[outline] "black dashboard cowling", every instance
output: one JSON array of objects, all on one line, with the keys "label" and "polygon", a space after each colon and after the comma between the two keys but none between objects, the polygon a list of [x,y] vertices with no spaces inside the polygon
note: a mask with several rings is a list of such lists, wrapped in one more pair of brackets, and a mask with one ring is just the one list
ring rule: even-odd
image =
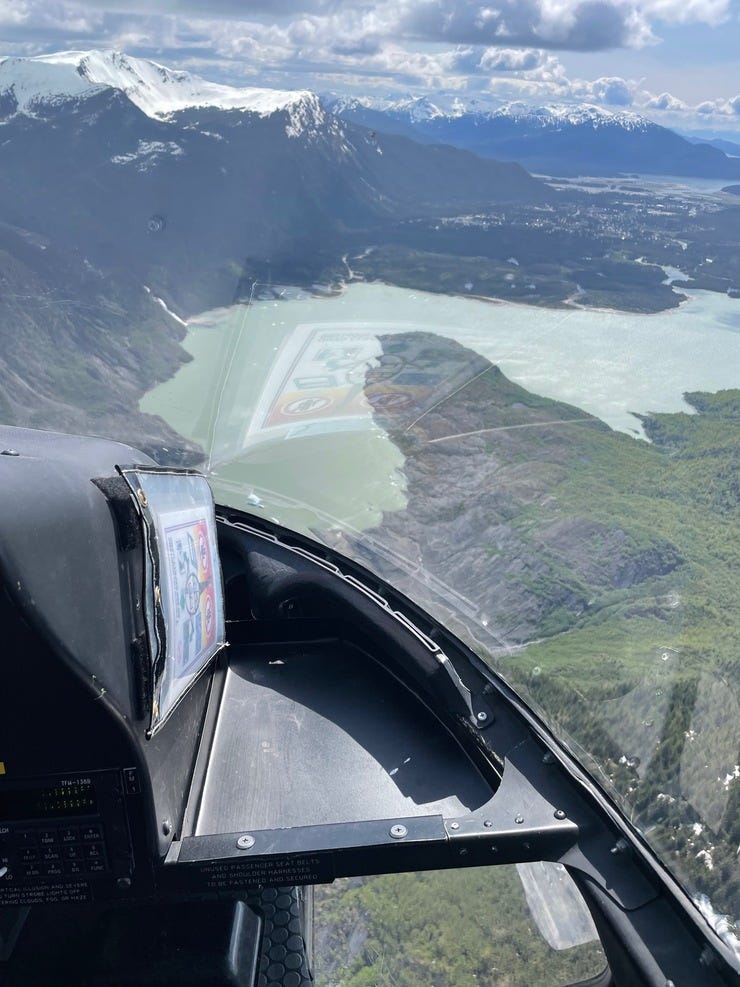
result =
[{"label": "black dashboard cowling", "polygon": [[[138,451],[118,443],[0,427],[0,673],[0,916],[34,909],[7,964],[0,921],[0,983],[58,985],[58,963],[91,962],[91,979],[66,980],[83,984],[180,984],[193,964],[180,946],[198,946],[198,932],[216,920],[221,943],[241,942],[253,960],[263,938],[259,922],[245,923],[243,909],[268,887],[313,885],[341,876],[537,861],[562,862],[590,907],[618,986],[660,987],[671,980],[698,987],[734,983],[733,959],[717,939],[710,950],[702,918],[609,801],[531,710],[463,643],[387,584],[381,585],[359,566],[273,524],[226,510],[217,519],[227,573],[226,597],[239,604],[229,622],[229,652],[191,683],[156,730],[152,730],[151,644],[146,623],[148,527],[119,466],[154,467]],[[141,904],[151,933],[193,910],[164,964],[148,970],[139,949]],[[109,953],[92,962],[89,944],[100,939],[132,959],[131,976],[100,977]],[[49,907],[53,909],[58,951],[48,950]],[[398,752],[415,745],[408,768],[399,773]],[[38,957],[48,968],[29,980],[27,964]],[[210,968],[198,984],[217,983]],[[242,982],[254,980],[249,960]],[[108,939],[99,930],[111,918]]]},{"label": "black dashboard cowling", "polygon": [[0,656],[4,698],[0,736],[0,906],[63,902],[119,897],[151,887],[154,864],[163,858],[181,825],[209,688],[208,676],[198,681],[184,698],[173,721],[148,739],[149,658],[143,609],[145,555],[142,529],[131,494],[117,469],[119,465],[153,466],[150,459],[131,447],[110,441],[0,426],[0,625],[4,629]]},{"label": "black dashboard cowling", "polygon": [[137,602],[123,597],[118,527],[106,493],[94,482],[97,478],[115,483],[117,463],[151,462],[134,448],[103,440],[0,427],[0,490],[0,567],[4,588],[26,621],[44,635],[62,661],[95,692],[104,694],[126,719],[135,718],[128,654],[133,627],[131,605]]}]

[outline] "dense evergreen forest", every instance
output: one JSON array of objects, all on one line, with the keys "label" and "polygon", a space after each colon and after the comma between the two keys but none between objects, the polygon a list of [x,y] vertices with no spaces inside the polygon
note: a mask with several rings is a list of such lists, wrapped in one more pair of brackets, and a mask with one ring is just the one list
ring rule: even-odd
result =
[{"label": "dense evergreen forest", "polygon": [[[594,419],[554,429],[497,432],[497,421],[565,420],[574,410],[526,392],[495,371],[446,404],[443,422],[431,415],[424,422],[426,442],[384,422],[404,454],[409,501],[405,514],[387,514],[379,533],[413,535],[426,552],[425,563],[439,577],[459,586],[463,569],[480,585],[484,572],[498,589],[507,586],[507,609],[489,611],[493,628],[528,614],[532,619],[521,646],[497,651],[472,623],[454,629],[525,695],[583,759],[697,899],[709,898],[715,911],[736,918],[740,912],[740,888],[736,852],[740,837],[739,721],[740,635],[735,617],[740,566],[740,390],[684,395],[695,413],[654,414],[641,418],[649,443],[610,430]],[[552,955],[534,927],[513,867],[428,875],[386,876],[319,889],[319,983],[347,987],[402,987],[424,983],[445,987],[569,983],[596,972],[595,945]],[[474,483],[501,494],[501,505],[488,497],[487,530],[479,525],[467,541],[464,526],[479,499]],[[444,468],[440,434],[472,432],[483,423],[489,432],[450,443]],[[526,489],[510,480],[514,467],[527,477]],[[424,520],[423,532],[410,527],[409,516]],[[434,554],[442,544],[456,544],[456,552]]]}]

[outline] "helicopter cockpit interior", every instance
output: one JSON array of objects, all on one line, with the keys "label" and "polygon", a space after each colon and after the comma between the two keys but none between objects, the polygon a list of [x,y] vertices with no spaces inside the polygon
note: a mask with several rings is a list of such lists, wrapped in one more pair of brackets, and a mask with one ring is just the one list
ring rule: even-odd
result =
[{"label": "helicopter cockpit interior", "polygon": [[359,566],[281,528],[233,509],[215,507],[207,480],[195,471],[160,468],[140,452],[115,442],[4,427],[0,429],[0,610],[3,630],[0,732],[0,985],[286,985],[312,983],[312,888],[343,877],[547,862],[564,866],[587,905],[609,964],[597,983],[623,985],[719,985],[732,983],[733,973],[680,904],[680,890],[629,840],[618,813],[510,689],[444,627]]}]

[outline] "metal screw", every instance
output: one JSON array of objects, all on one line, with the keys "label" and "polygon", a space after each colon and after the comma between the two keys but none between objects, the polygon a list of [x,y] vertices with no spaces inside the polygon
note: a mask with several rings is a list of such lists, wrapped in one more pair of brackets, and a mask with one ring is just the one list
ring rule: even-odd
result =
[{"label": "metal screw", "polygon": [[137,496],[142,506],[146,507],[148,503],[147,495],[141,487],[137,491]]},{"label": "metal screw", "polygon": [[553,753],[548,751],[543,755],[542,759],[542,763],[547,764],[553,764],[555,759]]},{"label": "metal screw", "polygon": [[463,856],[467,855],[468,852],[467,848],[461,848],[459,851],[459,856]]},{"label": "metal screw", "polygon": [[561,809],[556,809],[554,812],[554,817],[559,820],[566,819],[566,812]]},{"label": "metal screw", "polygon": [[492,820],[488,819],[487,819],[485,820],[484,821],[484,827],[489,828],[493,826]]},{"label": "metal screw", "polygon": [[239,849],[247,850],[252,848],[255,843],[255,839],[252,835],[244,834],[237,839],[236,844]]},{"label": "metal screw", "polygon": [[19,457],[19,452],[11,448],[7,448],[9,449],[4,449],[0,451],[0,455],[14,457]]},{"label": "metal screw", "polygon": [[459,822],[454,821],[450,823],[450,829],[454,830],[458,830],[460,825]]},{"label": "metal screw", "polygon": [[117,879],[117,887],[122,890],[127,890],[131,888],[132,883],[130,877],[121,877]]},{"label": "metal screw", "polygon": [[487,721],[488,717],[486,712],[485,711],[481,711],[477,713],[477,718],[478,722],[483,723]]},{"label": "metal screw", "polygon": [[628,844],[625,840],[620,838],[611,849],[610,851],[612,855],[617,855],[626,852],[628,848]]},{"label": "metal screw", "polygon": [[171,823],[169,819],[165,819],[162,823],[162,832],[164,836],[169,836],[172,830]]},{"label": "metal screw", "polygon": [[402,839],[406,837],[408,833],[407,829],[404,825],[400,824],[396,824],[390,827],[389,833],[392,838],[397,839]]},{"label": "metal screw", "polygon": [[529,851],[531,848],[531,844],[527,842],[523,842],[525,843],[522,843],[522,847],[525,851]]},{"label": "metal screw", "polygon": [[492,845],[490,848],[490,852],[496,854],[494,853],[498,853],[498,848],[496,845]]},{"label": "metal screw", "polygon": [[518,824],[522,824],[524,822],[524,818],[521,814],[517,814],[514,821]]}]

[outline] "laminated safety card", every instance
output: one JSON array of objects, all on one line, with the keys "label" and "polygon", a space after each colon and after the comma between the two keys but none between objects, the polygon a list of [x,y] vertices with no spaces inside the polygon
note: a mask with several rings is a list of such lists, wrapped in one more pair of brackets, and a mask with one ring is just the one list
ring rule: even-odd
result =
[{"label": "laminated safety card", "polygon": [[162,564],[167,566],[169,600],[165,612],[171,618],[167,633],[173,662],[172,673],[175,679],[180,679],[193,669],[199,667],[212,651],[216,639],[217,619],[214,568],[209,538],[208,519],[195,509],[162,515],[164,547]]},{"label": "laminated safety card", "polygon": [[215,515],[212,493],[205,477],[192,471],[163,470],[135,467],[120,470],[130,486],[142,518],[146,543],[145,609],[152,673],[150,730],[154,732],[166,719],[179,701],[225,643],[225,626],[222,579],[217,543]]}]

